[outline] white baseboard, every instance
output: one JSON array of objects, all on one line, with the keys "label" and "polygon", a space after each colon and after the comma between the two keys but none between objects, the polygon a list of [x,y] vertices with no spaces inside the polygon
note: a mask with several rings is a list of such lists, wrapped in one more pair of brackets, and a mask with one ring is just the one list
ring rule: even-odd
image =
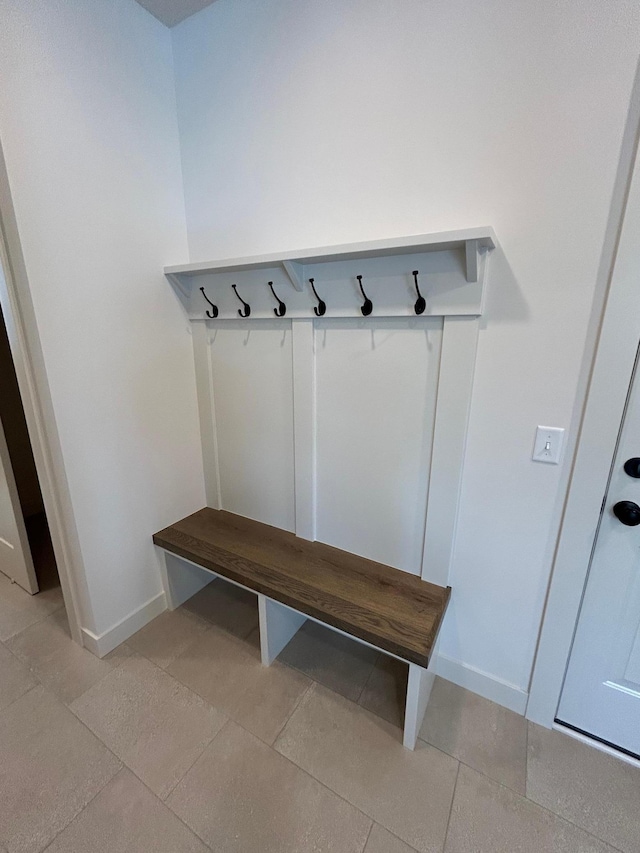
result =
[{"label": "white baseboard", "polygon": [[98,636],[88,629],[82,628],[83,645],[100,659],[122,643],[168,608],[164,591],[155,596],[108,630]]},{"label": "white baseboard", "polygon": [[524,715],[527,703],[528,693],[515,685],[504,681],[473,667],[439,654],[436,661],[436,673],[445,679],[478,694],[519,714]]}]

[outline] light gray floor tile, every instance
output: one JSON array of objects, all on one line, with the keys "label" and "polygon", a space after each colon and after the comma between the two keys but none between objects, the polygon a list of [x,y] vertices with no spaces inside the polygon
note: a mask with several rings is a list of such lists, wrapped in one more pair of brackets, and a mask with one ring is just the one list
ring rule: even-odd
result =
[{"label": "light gray floor tile", "polygon": [[277,750],[416,849],[428,853],[442,850],[453,793],[458,761],[423,743],[413,752],[403,748],[400,731],[362,708],[318,685],[313,685],[290,719],[275,745]]},{"label": "light gray floor tile", "polygon": [[267,743],[272,743],[311,683],[304,675],[276,661],[269,667],[262,666],[258,649],[247,641],[233,637],[217,628],[213,628],[195,642],[168,667],[168,672]]},{"label": "light gray floor tile", "polygon": [[258,739],[231,721],[182,780],[166,802],[216,853],[320,853],[334,851],[341,853],[361,853],[371,825],[369,819],[318,783]]},{"label": "light gray floor tile", "polygon": [[4,709],[34,686],[36,682],[27,669],[4,645],[0,643],[0,710]]},{"label": "light gray floor tile", "polygon": [[640,849],[640,769],[577,741],[561,732],[549,730],[530,723],[527,786],[527,797],[578,825],[626,853],[638,853]]},{"label": "light gray floor tile", "polygon": [[133,656],[109,674],[70,706],[82,721],[99,737],[157,794],[164,798],[209,743],[225,722],[225,716],[143,657]]},{"label": "light gray floor tile", "polygon": [[258,614],[257,595],[242,589],[221,579],[217,579],[208,585],[182,605],[182,609],[189,611],[237,637],[246,638],[259,624]]},{"label": "light gray floor tile", "polygon": [[0,573],[0,641],[4,641],[15,634],[34,624],[64,606],[61,589],[57,587],[43,591],[35,595],[30,595],[17,585],[12,583],[4,574]]},{"label": "light gray floor tile", "polygon": [[525,794],[527,747],[527,722],[524,717],[441,678],[437,678],[432,691],[419,737],[500,783],[512,788],[519,793]]},{"label": "light gray floor tile", "polygon": [[31,671],[40,681],[63,701],[69,704],[111,671],[122,659],[126,654],[126,647],[111,654],[108,659],[101,660],[87,650],[82,648],[71,640],[66,613],[63,608],[52,615],[19,633],[5,642],[8,647]]},{"label": "light gray floor tile", "polygon": [[0,843],[5,845],[10,853],[34,853],[43,849],[104,786],[120,770],[121,764],[73,715],[61,702],[39,685],[17,700],[0,714]]},{"label": "light gray floor tile", "polygon": [[408,664],[380,653],[358,701],[360,705],[398,727],[403,727],[408,676]]},{"label": "light gray floor tile", "polygon": [[614,853],[612,848],[573,825],[531,802],[510,789],[500,785],[461,763],[445,849],[446,853],[547,853]]},{"label": "light gray floor tile", "polygon": [[190,644],[211,627],[209,623],[184,608],[180,608],[174,611],[165,611],[127,640],[127,644],[138,653],[143,655],[165,670],[180,653],[186,649]]},{"label": "light gray floor tile", "polygon": [[374,650],[317,623],[308,620],[301,628],[278,657],[280,661],[301,671],[315,681],[323,684],[338,693],[354,701],[358,699],[367,680],[379,653]]},{"label": "light gray floor tile", "polygon": [[414,853],[414,848],[410,847],[378,824],[374,824],[371,831],[368,841],[365,847],[364,853]]},{"label": "light gray floor tile", "polygon": [[54,841],[47,849],[46,853],[207,853],[208,848],[152,793],[128,769],[123,768]]}]

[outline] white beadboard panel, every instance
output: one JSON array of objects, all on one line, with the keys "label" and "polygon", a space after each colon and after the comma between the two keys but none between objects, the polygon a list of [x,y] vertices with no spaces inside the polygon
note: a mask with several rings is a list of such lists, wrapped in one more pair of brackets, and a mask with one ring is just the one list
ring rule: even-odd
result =
[{"label": "white beadboard panel", "polygon": [[295,529],[292,360],[292,335],[290,321],[282,319],[253,324],[250,320],[208,324],[215,420],[218,451],[221,508],[290,531]]},{"label": "white beadboard panel", "polygon": [[411,320],[316,320],[316,450],[317,454],[316,535],[320,541],[415,574],[420,574],[442,333],[441,318],[423,318]]}]

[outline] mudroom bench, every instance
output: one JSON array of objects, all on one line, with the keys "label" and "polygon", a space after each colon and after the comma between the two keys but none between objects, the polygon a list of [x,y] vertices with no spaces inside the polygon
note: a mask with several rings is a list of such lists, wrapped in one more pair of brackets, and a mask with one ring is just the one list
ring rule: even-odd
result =
[{"label": "mudroom bench", "polygon": [[258,600],[262,664],[269,666],[308,618],[323,624],[409,664],[403,743],[413,750],[427,704],[434,676],[431,658],[450,595],[450,587],[439,586],[407,573],[226,511],[204,508],[155,534],[153,540],[162,555],[164,585],[169,609],[175,609],[203,586],[202,570],[256,593]]}]

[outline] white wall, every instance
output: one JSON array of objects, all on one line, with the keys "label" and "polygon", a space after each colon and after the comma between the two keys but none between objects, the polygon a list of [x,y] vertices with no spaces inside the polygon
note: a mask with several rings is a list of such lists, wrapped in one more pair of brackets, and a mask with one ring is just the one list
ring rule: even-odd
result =
[{"label": "white wall", "polygon": [[90,601],[84,603],[83,626],[99,636],[162,591],[151,539],[152,532],[205,504],[196,409],[191,340],[183,314],[161,273],[163,264],[181,262],[187,254],[169,31],[131,0],[46,0],[0,0],[0,131],[44,355],[85,570]]},{"label": "white wall", "polygon": [[530,462],[535,425],[569,424],[640,40],[640,8],[635,0],[564,2],[549,0],[469,2],[465,0],[220,0],[172,31],[191,261],[405,235],[487,224],[495,228],[502,246],[491,259],[489,300],[479,348],[454,572],[453,599],[440,649],[448,659],[479,670],[517,690],[527,690],[549,571],[549,546],[561,469]]}]

